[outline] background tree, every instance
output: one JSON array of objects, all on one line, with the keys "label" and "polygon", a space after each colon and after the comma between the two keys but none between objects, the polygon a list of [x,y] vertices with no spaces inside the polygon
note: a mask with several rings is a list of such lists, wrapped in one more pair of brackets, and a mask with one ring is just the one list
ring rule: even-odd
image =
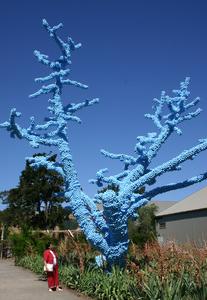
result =
[{"label": "background tree", "polygon": [[[0,211],[0,232],[4,239],[6,238],[8,232],[8,228],[12,223],[13,215],[11,211],[7,206],[6,208]],[[5,204],[3,205],[8,205],[8,199],[9,191],[4,191],[0,192],[0,203]],[[1,232],[4,231],[3,233]]]},{"label": "background tree", "polygon": [[154,203],[149,205],[141,207],[138,210],[138,220],[134,221],[130,220],[129,223],[129,238],[135,243],[142,248],[147,242],[151,242],[156,240],[157,236],[156,231],[156,227],[155,214],[157,210],[157,207]]},{"label": "background tree", "polygon": [[9,191],[4,191],[0,192],[0,203],[5,204],[9,203],[8,202],[8,197]]},{"label": "background tree", "polygon": [[2,211],[0,211],[0,233],[1,239],[6,239],[6,238],[8,234],[8,228],[9,226],[12,222],[12,216],[9,209],[7,208]]},{"label": "background tree", "polygon": [[[54,170],[49,170],[43,166],[35,169],[32,167],[27,159],[25,168],[22,172],[20,178],[17,188],[11,189],[8,195],[8,209],[12,217],[12,221],[13,225],[27,225],[34,228],[53,228],[57,225],[62,225],[68,213],[61,205],[64,201],[64,197],[60,195],[64,187],[64,182],[62,176]],[[56,155],[52,155],[49,160],[55,163]],[[37,154],[33,157],[43,156],[46,154]]]},{"label": "background tree", "polygon": [[[129,243],[128,230],[128,221],[136,216],[137,209],[159,194],[177,189],[183,188],[207,179],[207,172],[183,181],[162,186],[152,187],[158,177],[166,173],[181,170],[181,164],[188,160],[193,160],[195,156],[207,149],[207,139],[200,140],[198,144],[166,162],[152,168],[151,164],[163,144],[174,132],[181,135],[180,124],[197,116],[201,111],[200,109],[192,110],[199,101],[199,97],[191,101],[188,92],[189,78],[182,82],[179,89],[173,91],[173,95],[169,96],[162,92],[160,98],[155,100],[152,114],[146,114],[147,118],[151,119],[156,127],[156,132],[149,133],[143,136],[138,136],[134,156],[125,154],[115,154],[104,150],[100,152],[107,158],[120,160],[125,170],[112,176],[106,176],[107,168],[99,170],[95,179],[90,181],[100,186],[112,184],[117,187],[117,193],[110,189],[91,198],[82,191],[72,157],[67,134],[67,121],[81,122],[80,118],[73,114],[81,109],[97,103],[99,99],[88,100],[78,103],[70,103],[64,106],[62,102],[63,87],[70,85],[86,89],[86,85],[69,78],[72,52],[79,48],[82,44],[75,44],[70,37],[64,42],[57,33],[57,30],[63,26],[62,24],[52,27],[43,19],[43,26],[58,46],[61,52],[60,56],[53,61],[39,51],[34,52],[39,62],[51,69],[51,74],[35,79],[44,85],[30,97],[34,98],[46,94],[51,94],[48,109],[50,114],[42,125],[37,125],[33,116],[29,128],[22,128],[15,120],[21,115],[15,109],[11,110],[10,120],[1,124],[0,126],[10,132],[10,136],[28,140],[31,146],[37,149],[40,145],[57,147],[61,164],[51,162],[50,156],[38,156],[30,159],[33,166],[38,168],[42,165],[50,170],[56,170],[64,178],[65,188],[65,197],[70,208],[87,238],[106,258],[110,266],[115,265],[124,266]],[[97,208],[98,201],[102,203],[103,212]],[[144,193],[138,192],[144,187]]]}]

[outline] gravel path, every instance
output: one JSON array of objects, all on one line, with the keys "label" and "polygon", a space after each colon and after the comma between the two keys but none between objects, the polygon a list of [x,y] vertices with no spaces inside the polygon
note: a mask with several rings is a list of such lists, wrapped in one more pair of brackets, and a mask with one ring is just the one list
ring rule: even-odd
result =
[{"label": "gravel path", "polygon": [[62,292],[49,292],[47,286],[47,282],[38,280],[38,276],[28,270],[22,269],[24,268],[14,266],[13,260],[0,260],[0,300],[51,300],[55,299],[62,300],[84,300],[89,299],[78,295],[77,295],[71,291],[65,288]]}]

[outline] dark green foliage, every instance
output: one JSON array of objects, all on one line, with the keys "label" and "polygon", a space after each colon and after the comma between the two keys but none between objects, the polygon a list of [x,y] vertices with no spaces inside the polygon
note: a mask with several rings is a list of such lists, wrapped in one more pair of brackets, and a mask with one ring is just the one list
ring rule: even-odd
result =
[{"label": "dark green foliage", "polygon": [[4,240],[7,238],[8,234],[8,228],[10,223],[11,225],[12,220],[12,216],[9,209],[7,208],[2,211],[0,211],[0,233],[1,235],[1,231],[4,226],[4,237],[3,235]]},{"label": "dark green foliage", "polygon": [[34,257],[29,256],[19,257],[16,261],[16,265],[18,265],[28,269],[38,274],[42,274],[43,272],[43,260],[42,256],[38,255],[36,256],[32,256]]},{"label": "dark green foliage", "polygon": [[[63,197],[57,194],[63,192],[64,186],[63,178],[59,174],[54,171],[48,170],[44,167],[42,167],[35,169],[31,167],[27,160],[25,168],[22,172],[19,183],[17,187],[9,191],[8,200],[9,212],[12,217],[11,225],[17,225],[21,227],[26,224],[29,227],[47,229],[53,228],[57,225],[62,226],[68,215],[66,210],[60,205],[65,201]],[[56,154],[49,159],[55,162],[56,158]],[[39,154],[33,155],[38,157]]]},{"label": "dark green foliage", "polygon": [[2,202],[2,204],[7,204],[8,202],[8,197],[9,191],[3,191],[1,192],[0,193],[0,202]]},{"label": "dark green foliage", "polygon": [[40,255],[42,256],[48,242],[52,242],[54,244],[56,243],[55,239],[53,239],[47,235],[44,234],[40,232],[33,232],[24,226],[22,230],[20,233],[15,233],[10,235],[9,238],[12,249],[13,256],[14,256],[16,261],[18,261],[20,257],[31,255],[31,256]]},{"label": "dark green foliage", "polygon": [[130,221],[129,224],[129,236],[132,241],[133,242],[141,247],[143,247],[144,246],[146,242],[151,242],[155,240],[156,238],[155,216],[155,215],[157,208],[155,204],[151,204],[140,208],[138,212],[139,217],[137,221]]},{"label": "dark green foliage", "polygon": [[10,220],[10,216],[11,218],[8,207],[7,209],[6,209],[2,211],[0,211],[0,222],[3,223],[8,223]]}]

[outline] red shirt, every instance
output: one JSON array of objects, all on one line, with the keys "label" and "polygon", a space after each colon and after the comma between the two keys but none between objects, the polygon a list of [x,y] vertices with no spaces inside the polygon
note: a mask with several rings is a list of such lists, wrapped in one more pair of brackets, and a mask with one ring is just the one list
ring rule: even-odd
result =
[{"label": "red shirt", "polygon": [[[51,250],[50,249],[46,249],[44,252],[43,257],[45,262],[49,264],[54,264],[54,258],[51,252],[50,252]],[[57,261],[57,255],[55,251],[52,251],[54,254],[56,258]]]}]

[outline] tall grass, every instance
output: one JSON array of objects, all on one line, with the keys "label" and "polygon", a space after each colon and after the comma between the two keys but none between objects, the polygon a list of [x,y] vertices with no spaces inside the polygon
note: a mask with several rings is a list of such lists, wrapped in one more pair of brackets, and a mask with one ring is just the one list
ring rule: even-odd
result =
[{"label": "tall grass", "polygon": [[[79,262],[79,258],[72,256],[68,256],[66,261],[60,265],[60,279],[63,284],[70,288],[75,289],[95,299],[118,300],[139,300],[143,299],[150,300],[207,300],[207,247],[200,249],[193,246],[178,247],[171,243],[162,247],[156,244],[146,245],[143,251],[134,245],[131,246],[128,262],[126,270],[113,269],[111,273],[109,274],[91,264],[95,252],[90,252],[90,260],[87,256],[89,253],[80,247],[75,253],[78,257],[78,252],[82,251],[81,256],[84,263],[84,268],[80,271]],[[17,263],[32,270],[37,273],[41,273],[43,268],[41,256],[30,256],[21,258]]]},{"label": "tall grass", "polygon": [[[59,277],[61,282],[66,286],[72,289],[76,289],[78,291],[95,299],[112,300],[131,300],[135,299],[130,291],[132,286],[136,290],[136,278],[130,275],[126,272],[121,271],[117,269],[113,269],[111,274],[104,273],[101,269],[95,268],[85,268],[84,271],[80,271],[80,269],[72,265],[66,266],[60,266],[59,271]],[[22,258],[17,261],[17,265],[27,268],[38,274],[41,274],[43,269],[42,258],[39,256],[27,256]]]},{"label": "tall grass", "polygon": [[133,256],[133,260],[129,260],[128,267],[137,278],[138,296],[142,297],[141,299],[155,299],[171,300],[184,299],[188,300],[193,299],[207,299],[207,247],[200,248],[190,245],[186,245],[182,247],[179,247],[172,243],[161,246],[155,243],[150,245],[147,243],[144,249],[141,253],[135,245],[131,248],[131,255]]}]

